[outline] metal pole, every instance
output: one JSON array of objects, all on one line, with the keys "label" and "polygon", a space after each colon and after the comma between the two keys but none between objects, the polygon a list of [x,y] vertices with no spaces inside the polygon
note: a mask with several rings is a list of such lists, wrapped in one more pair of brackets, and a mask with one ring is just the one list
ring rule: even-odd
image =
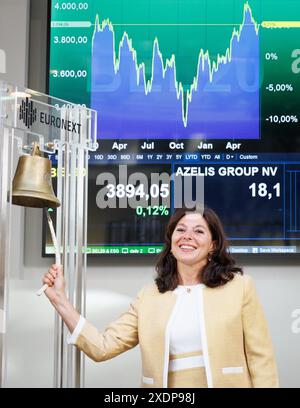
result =
[{"label": "metal pole", "polygon": [[12,142],[13,138],[12,131],[0,125],[0,386],[5,387],[6,373],[6,326],[8,299],[8,286],[9,270],[10,248],[10,242],[11,238],[10,227],[11,200],[8,195],[11,179],[12,147]]}]

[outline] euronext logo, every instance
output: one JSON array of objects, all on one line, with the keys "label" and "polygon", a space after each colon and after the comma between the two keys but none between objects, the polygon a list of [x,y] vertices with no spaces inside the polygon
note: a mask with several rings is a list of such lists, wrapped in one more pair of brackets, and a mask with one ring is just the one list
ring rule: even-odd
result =
[{"label": "euronext logo", "polygon": [[75,122],[61,117],[48,112],[40,111],[37,114],[37,109],[32,101],[27,97],[24,101],[23,99],[19,109],[19,120],[22,120],[25,125],[28,129],[37,121],[41,124],[46,126],[53,127],[63,130],[80,134],[81,128],[81,123]]},{"label": "euronext logo", "polygon": [[22,120],[26,127],[29,129],[36,120],[37,118],[37,110],[34,106],[32,101],[29,101],[29,98],[26,98],[26,101],[22,100],[19,111],[19,119]]}]

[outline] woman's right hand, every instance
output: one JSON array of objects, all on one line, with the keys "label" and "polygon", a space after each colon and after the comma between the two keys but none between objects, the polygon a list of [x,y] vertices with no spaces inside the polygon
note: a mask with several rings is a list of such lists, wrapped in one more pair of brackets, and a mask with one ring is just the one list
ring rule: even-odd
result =
[{"label": "woman's right hand", "polygon": [[50,301],[54,301],[60,298],[66,297],[65,296],[65,282],[63,274],[63,269],[61,265],[52,264],[47,273],[44,275],[43,280],[43,284],[47,284],[49,286],[48,287],[45,291],[46,296],[48,297]]},{"label": "woman's right hand", "polygon": [[71,333],[73,332],[79,321],[80,315],[73,306],[68,300],[65,293],[65,282],[63,274],[63,269],[61,265],[53,264],[43,278],[43,283],[48,285],[48,288],[44,292],[49,299],[56,310],[62,318]]}]

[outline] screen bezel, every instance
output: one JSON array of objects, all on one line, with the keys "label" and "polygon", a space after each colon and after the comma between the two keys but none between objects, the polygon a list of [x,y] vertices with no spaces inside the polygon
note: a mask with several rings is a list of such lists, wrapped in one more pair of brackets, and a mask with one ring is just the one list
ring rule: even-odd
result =
[{"label": "screen bezel", "polygon": [[[49,86],[50,80],[49,76],[50,64],[50,41],[51,19],[51,4],[53,0],[47,0],[47,28],[46,61],[46,93],[49,94]],[[235,253],[232,255],[236,258],[247,258],[249,257],[255,259],[255,258],[260,259],[264,258],[268,259],[271,255],[277,258],[282,258],[282,257],[290,259],[300,259],[300,249],[299,252],[293,253],[252,253],[254,252],[246,253]],[[124,256],[131,258],[140,258],[155,259],[160,254],[131,254],[129,253],[125,254],[121,253],[117,254],[101,253],[88,253],[89,257],[96,258],[100,256],[110,257],[112,255],[124,258]],[[43,220],[42,243],[42,256],[47,258],[48,257],[53,257],[53,254],[47,254],[45,249],[46,247],[46,240],[47,222],[46,218],[43,213]],[[234,241],[228,241],[228,245],[234,244]],[[241,246],[240,244],[234,246]]]}]

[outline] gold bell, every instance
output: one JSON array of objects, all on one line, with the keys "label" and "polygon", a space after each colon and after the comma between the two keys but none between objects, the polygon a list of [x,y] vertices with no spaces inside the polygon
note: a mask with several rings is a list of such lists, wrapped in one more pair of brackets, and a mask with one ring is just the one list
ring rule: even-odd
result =
[{"label": "gold bell", "polygon": [[20,206],[41,208],[48,207],[60,207],[60,202],[55,195],[53,190],[51,178],[51,162],[48,158],[41,157],[41,154],[38,143],[34,143],[32,154],[31,156],[21,156],[19,159],[15,175],[13,180],[12,203]]}]

